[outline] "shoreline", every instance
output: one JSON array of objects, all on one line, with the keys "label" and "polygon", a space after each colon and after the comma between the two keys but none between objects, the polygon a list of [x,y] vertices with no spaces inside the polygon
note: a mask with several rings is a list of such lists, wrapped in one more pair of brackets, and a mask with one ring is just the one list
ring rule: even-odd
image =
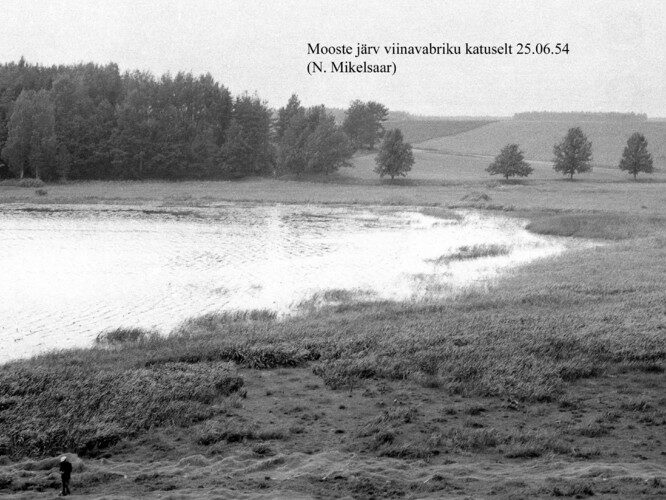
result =
[{"label": "shoreline", "polygon": [[[314,284],[302,295],[297,285],[287,302],[276,296],[270,306],[256,292],[251,307],[232,306],[225,294],[218,297],[218,308],[199,308],[195,300],[186,307],[173,308],[169,316],[141,313],[137,317],[133,308],[122,309],[124,314],[114,313],[114,302],[106,302],[102,296],[95,305],[79,301],[79,307],[88,312],[81,317],[63,302],[62,318],[53,318],[51,328],[35,327],[36,319],[44,317],[44,313],[32,310],[36,317],[24,322],[24,314],[8,311],[9,325],[14,321],[28,325],[27,334],[22,336],[3,329],[7,342],[14,338],[14,349],[22,355],[0,356],[0,361],[6,362],[48,352],[58,345],[70,349],[91,347],[96,333],[132,327],[156,331],[165,336],[178,327],[174,318],[184,321],[214,313],[239,314],[243,311],[259,309],[273,311],[282,318],[300,316],[335,306],[371,302],[392,303],[422,307],[478,289],[485,289],[520,266],[569,250],[585,248],[593,242],[539,235],[525,231],[527,219],[505,216],[502,212],[411,206],[392,206],[366,205],[362,207],[345,205],[289,204],[292,209],[279,209],[279,213],[335,214],[351,220],[358,216],[370,216],[389,221],[396,217],[410,219],[409,227],[390,229],[394,231],[409,230],[414,223],[424,235],[440,234],[439,251],[421,258],[418,270],[410,266],[409,276],[393,284],[398,287],[392,292],[378,288],[373,280],[350,283]],[[17,224],[21,221],[77,221],[78,230],[95,229],[97,220],[112,225],[114,233],[123,227],[122,221],[131,221],[128,231],[143,220],[142,231],[152,227],[163,228],[162,223],[181,224],[200,223],[218,225],[224,222],[229,208],[233,220],[248,207],[251,220],[255,214],[267,216],[266,208],[284,206],[280,203],[245,204],[229,203],[194,209],[157,209],[142,207],[102,205],[20,205],[1,211]],[[502,244],[490,245],[476,241],[485,241],[480,232],[468,246],[449,247],[441,237],[442,231],[450,236],[449,221],[476,234],[481,226],[491,231]],[[93,323],[90,307],[96,307],[106,315],[106,320],[99,320],[99,327],[89,328]],[[147,302],[163,295],[164,289],[153,289],[150,297],[143,297]],[[509,236],[517,239],[508,246],[505,241]],[[62,330],[67,321],[73,321],[72,326]],[[46,279],[48,270],[39,273]],[[16,216],[25,212],[36,215]],[[262,287],[270,287],[269,283],[262,282]],[[436,219],[445,221],[444,227]],[[79,337],[86,342],[76,342]]]},{"label": "shoreline", "polygon": [[[658,307],[666,301],[666,211],[661,194],[653,199],[654,207],[646,214],[621,184],[615,185],[619,205],[598,201],[587,191],[591,183],[539,183],[491,188],[437,188],[420,201],[457,202],[464,196],[478,196],[478,204],[502,206],[500,214],[527,220],[530,232],[604,240],[606,245],[523,265],[484,292],[474,292],[434,304],[380,303],[341,303],[302,317],[248,320],[220,315],[197,317],[176,334],[160,339],[146,337],[99,347],[52,353],[0,365],[0,456],[0,489],[19,499],[24,492],[47,499],[54,480],[50,458],[67,450],[82,460],[72,485],[86,498],[113,495],[155,497],[170,489],[189,496],[284,494],[288,496],[424,496],[513,494],[521,496],[581,495],[658,496],[666,491],[661,436],[666,417],[663,394],[666,348]],[[283,192],[277,198],[298,202],[307,197],[332,202],[326,187],[314,194]],[[540,198],[538,209],[527,199],[544,187],[560,197]],[[153,184],[153,202],[162,202],[171,191]],[[275,186],[262,180],[252,183],[260,197]],[[627,187],[638,192],[650,184]],[[482,475],[470,463],[485,466]],[[427,211],[448,208],[421,206]],[[88,195],[90,185],[78,186]]]}]

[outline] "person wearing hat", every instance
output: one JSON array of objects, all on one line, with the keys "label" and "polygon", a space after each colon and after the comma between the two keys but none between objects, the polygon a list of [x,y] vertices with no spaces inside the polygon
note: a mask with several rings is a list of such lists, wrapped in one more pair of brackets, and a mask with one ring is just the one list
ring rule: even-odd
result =
[{"label": "person wearing hat", "polygon": [[72,464],[68,461],[68,457],[65,455],[63,455],[60,460],[60,469],[62,484],[62,489],[61,496],[66,496],[70,494],[69,484],[71,476],[72,468]]}]

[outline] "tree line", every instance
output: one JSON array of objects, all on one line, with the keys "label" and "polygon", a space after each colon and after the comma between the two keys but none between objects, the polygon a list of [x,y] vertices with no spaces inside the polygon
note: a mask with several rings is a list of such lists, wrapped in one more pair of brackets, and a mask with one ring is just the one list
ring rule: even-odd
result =
[{"label": "tree line", "polygon": [[294,94],[276,113],[256,95],[243,94],[235,97],[209,74],[195,76],[190,73],[166,74],[158,78],[147,72],[136,71],[121,73],[116,64],[98,65],[92,63],[49,67],[29,64],[23,59],[0,66],[0,177],[36,177],[46,181],[102,179],[230,179],[256,175],[330,173],[346,165],[358,149],[373,149],[384,135],[384,125],[389,109],[376,102],[352,101],[341,125],[323,106],[304,108]]},{"label": "tree line", "polygon": [[534,111],[532,112],[523,112],[514,114],[514,119],[518,120],[533,121],[564,121],[568,122],[575,121],[611,121],[616,122],[639,121],[644,122],[648,119],[647,114],[630,112],[631,113],[611,112],[564,112]]},{"label": "tree line", "polygon": [[[578,126],[569,129],[562,141],[554,145],[553,150],[554,157],[553,164],[554,170],[568,176],[572,180],[574,175],[591,171],[592,149],[592,144]],[[653,159],[648,150],[648,142],[643,134],[636,132],[629,137],[617,168],[631,174],[636,179],[639,173],[653,173]],[[501,175],[508,179],[512,177],[527,177],[533,172],[533,168],[524,160],[524,154],[519,148],[519,144],[507,144],[500,152],[491,164],[485,170],[492,175]]]}]

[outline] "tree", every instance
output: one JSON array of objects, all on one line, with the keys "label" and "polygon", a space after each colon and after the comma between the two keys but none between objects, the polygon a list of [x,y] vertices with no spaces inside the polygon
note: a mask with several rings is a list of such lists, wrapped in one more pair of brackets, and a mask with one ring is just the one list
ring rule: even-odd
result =
[{"label": "tree", "polygon": [[[64,147],[71,164],[57,175],[62,178],[62,174],[78,179],[99,178],[109,177],[111,167],[111,156],[109,150],[109,141],[116,126],[116,108],[104,97],[107,93],[94,86],[91,87],[82,74],[63,73],[54,80],[51,92],[55,111],[55,130],[58,154],[62,156]],[[97,71],[93,68],[86,68],[90,72]],[[102,98],[94,100],[93,95]],[[111,97],[115,98],[114,93],[110,92]],[[92,78],[93,72],[86,77]],[[96,82],[99,86],[102,82]]]},{"label": "tree", "polygon": [[370,100],[367,104],[368,110],[372,119],[372,126],[371,133],[369,133],[369,143],[370,149],[374,148],[375,143],[379,141],[383,136],[385,132],[383,124],[387,119],[388,115],[388,108],[381,104]]},{"label": "tree", "polygon": [[405,177],[407,172],[411,170],[414,160],[411,143],[404,143],[402,132],[398,129],[393,129],[386,132],[378,154],[375,160],[377,165],[374,171],[382,177],[385,175],[390,175],[392,182],[396,176],[401,176]]},{"label": "tree", "polygon": [[579,127],[575,127],[570,129],[561,143],[555,145],[553,151],[555,156],[554,163],[554,170],[570,176],[572,181],[574,173],[584,173],[592,170],[590,163],[592,156],[591,150],[592,145]]},{"label": "tree", "polygon": [[319,122],[316,127],[309,135],[304,145],[304,151],[307,169],[317,173],[322,172],[327,175],[332,172],[336,171],[341,167],[347,167],[351,166],[349,160],[352,156],[354,151],[350,140],[346,134],[336,125],[333,116],[326,113],[322,107],[322,113],[319,117]]},{"label": "tree", "polygon": [[7,139],[2,150],[2,158],[6,161],[11,172],[22,179],[29,168],[30,142],[32,132],[31,117],[31,92],[33,96],[35,91],[23,91],[15,103],[13,111],[9,117]]},{"label": "tree", "polygon": [[21,92],[14,106],[13,112],[9,120],[8,137],[2,152],[2,156],[8,163],[13,173],[21,178],[27,173],[31,173],[37,178],[43,176],[48,179],[55,176],[55,145],[54,122],[54,108],[49,91],[44,90],[36,91],[30,90]]},{"label": "tree", "polygon": [[237,120],[233,118],[227,130],[227,137],[225,142],[220,151],[221,168],[225,178],[242,178],[250,173],[248,167],[253,161],[254,153],[250,144],[250,140],[242,126]]},{"label": "tree", "polygon": [[[349,160],[353,154],[353,147],[348,137],[335,122],[335,118],[322,106],[316,106],[305,110],[301,107],[292,106],[288,125],[284,128],[278,143],[277,167],[279,172],[284,173],[289,172],[298,175],[307,172],[328,174],[337,170],[341,167],[350,166]],[[298,102],[293,95],[290,103]]]},{"label": "tree", "polygon": [[379,139],[380,140],[384,133],[383,123],[386,119],[388,115],[388,110],[384,105],[372,101],[365,103],[359,100],[356,100],[351,103],[342,126],[343,130],[350,138],[356,149],[366,147],[372,150]]},{"label": "tree", "polygon": [[501,174],[508,180],[512,176],[526,177],[532,173],[533,169],[528,163],[524,161],[524,154],[519,149],[518,144],[509,144],[502,149],[500,153],[491,164],[487,167],[486,171],[492,175]]},{"label": "tree", "polygon": [[[232,119],[240,129],[240,132],[234,131],[236,138],[244,144],[243,148],[247,153],[246,162],[243,167],[244,175],[260,175],[273,172],[274,154],[270,140],[271,124],[271,112],[267,105],[256,96],[245,94],[236,98],[233,106]],[[227,134],[228,141],[231,134]],[[237,174],[241,173],[236,169]]]},{"label": "tree", "polygon": [[310,133],[305,111],[302,109],[291,117],[288,125],[283,132],[281,137],[278,142],[277,147],[276,169],[278,174],[292,173],[299,176],[305,172],[307,168],[307,159],[305,156],[304,147]]},{"label": "tree", "polygon": [[139,180],[153,176],[148,165],[156,154],[158,145],[156,139],[159,135],[159,124],[155,115],[154,104],[157,85],[152,74],[135,72],[125,75],[125,84],[128,89],[125,98],[116,111],[117,125],[111,138],[113,165],[115,169],[115,178]]},{"label": "tree", "polygon": [[641,134],[637,132],[630,136],[624,149],[622,158],[619,164],[619,169],[627,171],[633,175],[635,180],[639,172],[649,173],[653,173],[653,161],[651,155],[646,148],[648,144],[646,138]]},{"label": "tree", "polygon": [[280,141],[289,126],[292,119],[293,118],[304,112],[304,108],[302,107],[296,94],[292,94],[286,106],[278,110],[278,114],[275,126],[277,140]]}]

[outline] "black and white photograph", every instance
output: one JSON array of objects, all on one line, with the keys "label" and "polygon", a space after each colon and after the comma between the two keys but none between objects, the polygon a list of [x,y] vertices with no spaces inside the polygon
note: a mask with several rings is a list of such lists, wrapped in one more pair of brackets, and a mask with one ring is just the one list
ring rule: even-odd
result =
[{"label": "black and white photograph", "polygon": [[273,0],[0,0],[0,497],[20,500],[68,497],[87,499],[401,499],[666,498],[666,2],[662,0]]}]

